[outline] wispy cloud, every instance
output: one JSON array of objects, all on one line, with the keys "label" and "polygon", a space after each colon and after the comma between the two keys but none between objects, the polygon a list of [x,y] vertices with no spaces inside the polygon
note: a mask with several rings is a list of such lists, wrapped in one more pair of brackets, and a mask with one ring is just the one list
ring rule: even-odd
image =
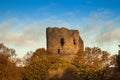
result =
[{"label": "wispy cloud", "polygon": [[71,17],[75,16],[75,12],[71,11],[72,12],[67,12],[62,15],[65,16]]},{"label": "wispy cloud", "polygon": [[114,14],[112,12],[108,10],[108,11],[103,9],[99,9],[99,10],[93,12],[92,11],[90,15],[84,18],[83,19],[84,23],[85,22],[83,26],[84,27],[82,31],[82,36],[84,40],[85,44],[85,46],[89,46],[92,47],[96,46],[100,47],[104,50],[106,50],[111,53],[117,53],[118,46],[117,45],[119,44],[120,40],[120,29],[119,20],[120,22],[119,16],[117,16],[113,18],[112,19],[110,15]]},{"label": "wispy cloud", "polygon": [[[59,20],[49,19],[45,19],[37,21],[32,22],[29,24],[24,24],[24,22],[19,20],[17,20],[19,21],[11,19],[10,20],[3,22],[0,23],[0,41],[15,49],[16,49],[17,53],[19,56],[23,56],[25,53],[26,52],[29,50],[36,50],[38,48],[42,47],[46,48],[46,27],[69,27],[70,25],[69,23]],[[21,29],[21,31],[18,30]],[[18,25],[13,25],[16,24]]]},{"label": "wispy cloud", "polygon": [[[0,36],[0,40],[4,42],[8,42],[6,43],[11,42],[16,42],[17,43],[18,42],[20,44],[24,44],[29,43],[26,41],[32,40],[30,41],[35,40],[39,40],[37,39],[36,38],[39,38],[34,35],[36,35],[38,33],[37,29],[38,31],[37,27],[38,26],[34,24],[35,27],[32,26],[34,25],[30,25],[26,28],[24,28],[26,29],[19,33],[16,31],[15,33],[14,28],[15,28],[17,27],[13,25],[17,22],[16,21],[11,19],[12,20],[9,20],[5,22],[0,23],[0,34],[1,32]],[[35,36],[33,40],[31,37]],[[20,24],[19,22],[18,26]],[[32,34],[33,31],[34,34]]]},{"label": "wispy cloud", "polygon": [[34,50],[41,47],[45,47],[46,40],[45,39],[45,28],[40,26],[40,25],[33,23],[22,26],[20,27],[22,28],[20,32],[18,32],[20,28],[19,26],[18,28],[18,25],[24,24],[22,23],[17,22],[17,25],[13,25],[16,24],[16,21],[11,19],[10,20],[0,23],[0,42],[2,42],[8,46],[15,49],[17,53],[20,57],[24,55],[27,51],[32,50]]},{"label": "wispy cloud", "polygon": [[56,3],[51,2],[51,3],[48,4],[40,7],[37,9],[38,13],[39,13],[44,16],[50,16],[51,13],[52,15],[53,10],[56,9]]},{"label": "wispy cloud", "polygon": [[100,42],[106,42],[115,41],[119,41],[120,39],[120,34],[119,36],[120,32],[120,27],[119,20],[120,22],[120,17],[119,16],[106,22],[103,27],[104,27],[101,32],[99,38],[97,38],[97,41]]},{"label": "wispy cloud", "polygon": [[[39,20],[34,20],[30,22],[25,23],[25,22],[18,19],[10,19],[6,21],[1,22],[0,25],[0,41],[3,42],[9,46],[14,48],[15,50],[16,48],[17,53],[19,56],[23,56],[25,53],[26,52],[30,50],[36,50],[37,48],[44,47],[45,49],[46,45],[46,27],[63,27],[75,29],[75,28],[79,29],[80,27],[80,34],[82,37],[84,41],[86,47],[87,46],[92,47],[97,46],[112,53],[116,53],[117,52],[116,47],[120,41],[120,26],[119,22],[120,20],[119,16],[114,18],[109,18],[110,14],[113,14],[109,11],[107,11],[103,9],[99,9],[99,10],[92,12],[87,16],[82,19],[82,21],[81,20],[79,22],[81,23],[79,24],[76,23],[72,24],[63,20],[56,19],[52,18],[43,19]],[[73,14],[74,13],[67,14],[68,16]],[[71,26],[75,26],[76,27],[71,27]],[[78,27],[76,26],[74,25],[78,25]],[[114,49],[112,48],[116,48],[116,49]],[[80,25],[81,24],[83,25]]]},{"label": "wispy cloud", "polygon": [[107,31],[102,34],[98,39],[98,41],[103,42],[109,42],[114,40],[118,40],[119,42],[120,38],[120,28],[116,28],[112,30],[107,32]]}]

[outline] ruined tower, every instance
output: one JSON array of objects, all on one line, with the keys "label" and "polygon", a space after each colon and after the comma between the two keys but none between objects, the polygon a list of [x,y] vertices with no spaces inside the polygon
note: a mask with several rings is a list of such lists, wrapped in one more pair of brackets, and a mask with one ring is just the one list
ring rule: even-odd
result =
[{"label": "ruined tower", "polygon": [[79,35],[79,34],[78,30],[69,30],[66,28],[47,28],[46,31],[47,45],[47,49],[51,51],[53,54],[66,55],[73,55],[77,53],[79,51],[83,51],[83,41]]}]

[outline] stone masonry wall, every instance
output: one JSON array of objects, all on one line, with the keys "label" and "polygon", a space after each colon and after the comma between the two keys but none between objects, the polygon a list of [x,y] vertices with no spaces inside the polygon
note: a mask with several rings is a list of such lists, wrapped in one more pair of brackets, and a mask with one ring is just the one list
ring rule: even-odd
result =
[{"label": "stone masonry wall", "polygon": [[69,30],[66,28],[47,28],[46,31],[47,45],[47,49],[51,51],[53,54],[68,55],[72,54],[73,55],[77,53],[79,51],[83,51],[84,45],[83,46],[83,41],[79,35],[79,34],[78,30]]}]

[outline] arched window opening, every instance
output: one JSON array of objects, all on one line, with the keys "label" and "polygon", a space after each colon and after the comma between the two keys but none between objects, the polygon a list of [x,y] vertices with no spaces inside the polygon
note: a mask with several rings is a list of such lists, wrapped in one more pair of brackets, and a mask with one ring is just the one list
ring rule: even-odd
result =
[{"label": "arched window opening", "polygon": [[60,40],[61,46],[63,46],[65,42],[64,43],[64,38],[60,38],[62,39]]}]

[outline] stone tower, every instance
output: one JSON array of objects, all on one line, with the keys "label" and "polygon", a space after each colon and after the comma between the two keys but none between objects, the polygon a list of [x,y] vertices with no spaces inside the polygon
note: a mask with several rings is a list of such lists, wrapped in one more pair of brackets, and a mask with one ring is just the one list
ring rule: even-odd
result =
[{"label": "stone tower", "polygon": [[66,28],[47,28],[46,31],[47,45],[47,49],[51,51],[53,54],[66,55],[73,55],[77,53],[79,51],[83,51],[84,45],[83,46],[83,41],[79,35],[79,34],[78,30],[69,30]]}]

